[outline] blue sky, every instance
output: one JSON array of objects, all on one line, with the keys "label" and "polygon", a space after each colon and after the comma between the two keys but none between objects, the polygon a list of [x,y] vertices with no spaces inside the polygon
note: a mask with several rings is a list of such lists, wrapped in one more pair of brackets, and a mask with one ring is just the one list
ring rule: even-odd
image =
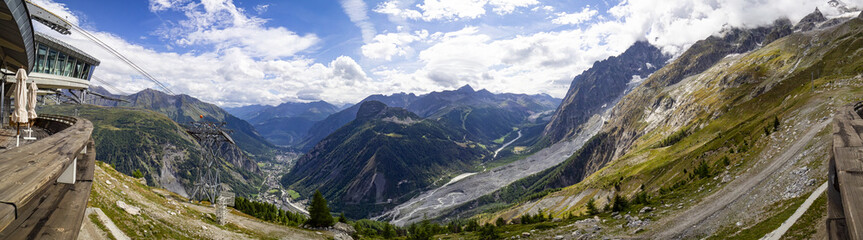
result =
[{"label": "blue sky", "polygon": [[[822,1],[788,0],[641,0],[632,2],[611,0],[574,1],[525,0],[435,0],[241,1],[223,0],[75,1],[33,0],[39,4],[83,27],[167,84],[173,92],[184,93],[223,106],[323,100],[339,104],[356,102],[369,95],[405,92],[423,93],[451,89],[467,84],[492,91],[550,95],[563,98],[573,78],[595,62],[620,53],[635,41],[647,40],[672,55],[678,54],[693,43],[727,27],[750,27],[768,24],[781,16],[796,21],[819,6],[827,14],[840,14]],[[103,62],[94,75],[117,93],[131,93],[156,86],[78,33],[66,36],[54,35],[100,58]],[[850,6],[863,6],[862,0],[848,1]],[[43,26],[37,26],[37,31],[51,31]]]}]

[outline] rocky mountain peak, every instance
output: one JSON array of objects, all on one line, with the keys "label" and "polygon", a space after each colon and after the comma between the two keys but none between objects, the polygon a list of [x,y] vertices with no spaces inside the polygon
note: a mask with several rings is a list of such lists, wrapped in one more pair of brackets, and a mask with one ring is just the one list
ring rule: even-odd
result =
[{"label": "rocky mountain peak", "polygon": [[579,132],[581,124],[595,114],[600,112],[603,105],[614,105],[615,101],[620,98],[627,88],[627,85],[634,76],[645,78],[661,67],[665,65],[670,56],[663,54],[661,50],[647,42],[641,41],[635,43],[619,56],[614,56],[604,60],[595,62],[592,67],[573,79],[572,83],[563,101],[542,134],[552,142],[555,143],[573,136]]},{"label": "rocky mountain peak", "polygon": [[468,84],[465,85],[456,90],[456,92],[463,93],[472,93],[476,91]]},{"label": "rocky mountain peak", "polygon": [[363,102],[360,106],[355,119],[368,119],[372,118],[376,116],[387,109],[387,105],[379,101],[373,101],[369,101]]},{"label": "rocky mountain peak", "polygon": [[827,21],[827,19],[821,12],[817,7],[815,11],[809,14],[802,19],[794,27],[794,31],[808,31],[814,29],[819,23]]}]

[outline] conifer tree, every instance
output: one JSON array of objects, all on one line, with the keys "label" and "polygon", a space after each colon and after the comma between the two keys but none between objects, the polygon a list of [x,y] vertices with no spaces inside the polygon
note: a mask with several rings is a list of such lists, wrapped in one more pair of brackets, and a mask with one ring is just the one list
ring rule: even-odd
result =
[{"label": "conifer tree", "polygon": [[310,220],[309,218],[308,224],[313,227],[328,227],[334,225],[334,221],[332,216],[327,205],[327,202],[322,195],[319,190],[316,190],[309,208]]},{"label": "conifer tree", "polygon": [[345,216],[344,212],[340,213],[340,215],[338,221],[343,223],[347,223],[347,218]]}]

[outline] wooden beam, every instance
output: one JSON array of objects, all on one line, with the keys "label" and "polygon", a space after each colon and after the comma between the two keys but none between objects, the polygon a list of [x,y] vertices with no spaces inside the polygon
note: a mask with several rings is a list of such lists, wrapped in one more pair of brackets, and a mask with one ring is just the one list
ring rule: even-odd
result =
[{"label": "wooden beam", "polygon": [[7,40],[4,38],[0,37],[0,47],[4,47],[13,51],[18,52],[24,52],[24,48]]},{"label": "wooden beam", "polygon": [[0,20],[6,21],[10,21],[14,18],[9,14],[5,14],[7,13],[0,12]]}]

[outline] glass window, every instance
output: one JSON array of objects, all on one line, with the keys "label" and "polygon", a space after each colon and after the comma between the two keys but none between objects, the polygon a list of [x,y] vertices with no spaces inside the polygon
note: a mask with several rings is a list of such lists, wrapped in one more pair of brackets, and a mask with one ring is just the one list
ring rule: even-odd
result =
[{"label": "glass window", "polygon": [[52,71],[52,74],[57,75],[63,75],[63,71],[66,65],[66,61],[68,56],[64,53],[63,52],[59,52],[58,58],[55,67]]},{"label": "glass window", "polygon": [[44,73],[46,68],[46,60],[48,49],[46,46],[39,44],[38,47],[37,53],[37,57],[35,71],[37,72]]},{"label": "glass window", "polygon": [[47,63],[43,73],[52,73],[56,65],[56,60],[59,53],[59,52],[53,49],[49,49],[48,56],[46,63]]},{"label": "glass window", "polygon": [[74,65],[75,67],[76,61],[77,61],[75,57],[69,56],[64,72],[63,76],[72,77],[73,75]]},{"label": "glass window", "polygon": [[76,78],[80,78],[83,79],[82,75],[84,63],[82,61],[78,61],[76,64],[74,72],[72,77]]},{"label": "glass window", "polygon": [[89,80],[91,67],[89,64],[84,64],[84,68],[82,76],[83,79]]}]

